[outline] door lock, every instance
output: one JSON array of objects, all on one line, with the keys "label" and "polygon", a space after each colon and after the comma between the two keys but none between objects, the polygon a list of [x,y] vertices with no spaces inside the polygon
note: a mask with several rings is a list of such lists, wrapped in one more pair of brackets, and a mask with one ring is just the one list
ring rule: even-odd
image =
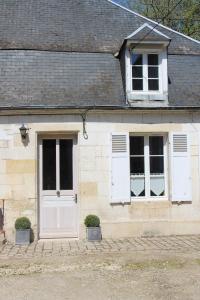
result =
[{"label": "door lock", "polygon": [[60,191],[57,191],[56,193],[59,198],[60,196]]}]

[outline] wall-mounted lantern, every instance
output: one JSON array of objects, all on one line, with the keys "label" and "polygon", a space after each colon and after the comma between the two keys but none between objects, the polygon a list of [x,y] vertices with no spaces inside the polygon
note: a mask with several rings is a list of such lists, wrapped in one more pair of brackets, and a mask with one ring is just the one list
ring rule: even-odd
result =
[{"label": "wall-mounted lantern", "polygon": [[25,126],[23,123],[22,126],[19,128],[22,140],[26,140],[28,134],[29,128],[25,127]]}]

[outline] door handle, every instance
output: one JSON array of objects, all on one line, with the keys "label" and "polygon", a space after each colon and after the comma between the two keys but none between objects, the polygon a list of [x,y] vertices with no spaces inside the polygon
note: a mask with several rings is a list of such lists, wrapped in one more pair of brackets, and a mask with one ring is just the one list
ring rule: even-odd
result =
[{"label": "door handle", "polygon": [[59,198],[60,196],[60,191],[57,191],[56,193]]},{"label": "door handle", "polygon": [[74,199],[75,203],[77,203],[78,198],[77,200],[77,195],[76,193]]}]

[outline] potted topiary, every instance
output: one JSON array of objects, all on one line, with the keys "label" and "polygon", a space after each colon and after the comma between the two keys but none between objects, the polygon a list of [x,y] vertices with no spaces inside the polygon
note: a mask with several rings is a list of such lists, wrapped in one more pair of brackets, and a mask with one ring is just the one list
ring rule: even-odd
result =
[{"label": "potted topiary", "polygon": [[85,222],[87,236],[87,240],[90,241],[100,241],[102,238],[100,223],[100,220],[98,216],[94,215],[88,215],[85,219],[84,224]]},{"label": "potted topiary", "polygon": [[25,245],[30,244],[31,228],[31,224],[30,220],[26,217],[21,217],[17,219],[15,223],[16,235],[15,243],[18,245]]}]

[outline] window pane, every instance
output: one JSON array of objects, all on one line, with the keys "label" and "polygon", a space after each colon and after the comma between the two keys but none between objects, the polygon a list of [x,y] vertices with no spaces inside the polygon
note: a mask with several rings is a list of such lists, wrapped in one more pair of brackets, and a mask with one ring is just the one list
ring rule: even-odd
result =
[{"label": "window pane", "polygon": [[148,65],[158,65],[158,54],[149,54],[148,57]]},{"label": "window pane", "polygon": [[130,154],[133,155],[144,155],[144,137],[140,136],[136,136],[138,137],[130,137]]},{"label": "window pane", "polygon": [[133,90],[143,90],[143,80],[141,79],[133,79]]},{"label": "window pane", "polygon": [[143,76],[143,71],[142,67],[132,67],[132,77],[135,78],[142,78]]},{"label": "window pane", "polygon": [[73,145],[73,141],[71,140],[60,140],[60,189],[63,190],[72,190],[73,188],[73,164],[72,166],[73,156],[72,151]]},{"label": "window pane", "polygon": [[134,178],[131,178],[131,196],[134,197],[138,197],[145,196],[145,181],[144,177],[138,177]]},{"label": "window pane", "polygon": [[43,190],[56,190],[56,140],[51,139],[49,140],[43,140]]},{"label": "window pane", "polygon": [[152,91],[159,90],[159,80],[154,79],[150,79],[148,80],[149,90],[154,90]]},{"label": "window pane", "polygon": [[141,54],[132,54],[131,58],[132,62],[132,65],[142,65],[143,63],[143,58]]},{"label": "window pane", "polygon": [[158,67],[148,67],[148,77],[151,78],[158,78]]},{"label": "window pane", "polygon": [[161,136],[150,136],[149,139],[149,145],[150,151],[150,155],[163,155],[163,137]]},{"label": "window pane", "polygon": [[164,157],[150,157],[150,173],[153,174],[163,174],[164,172]]},{"label": "window pane", "polygon": [[151,188],[150,195],[153,196],[164,196],[165,194],[165,182],[164,177],[151,177],[150,180],[150,190]]},{"label": "window pane", "polygon": [[139,175],[144,174],[144,157],[131,157],[130,160],[130,164],[131,174],[134,174]]}]

